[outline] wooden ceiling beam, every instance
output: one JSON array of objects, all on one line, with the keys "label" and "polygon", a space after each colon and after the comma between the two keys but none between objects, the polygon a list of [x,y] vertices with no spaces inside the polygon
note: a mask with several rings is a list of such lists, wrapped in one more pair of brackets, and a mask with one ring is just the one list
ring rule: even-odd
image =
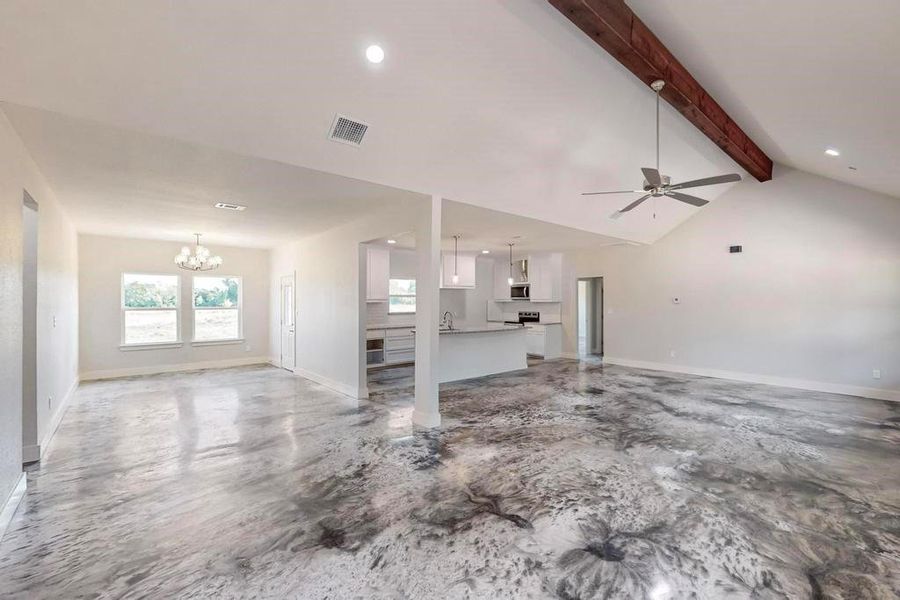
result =
[{"label": "wooden ceiling beam", "polygon": [[661,79],[667,82],[660,95],[748,172],[761,182],[772,179],[772,161],[728,115],[642,21],[633,12],[623,0],[547,0],[560,12],[648,86],[655,80]]}]

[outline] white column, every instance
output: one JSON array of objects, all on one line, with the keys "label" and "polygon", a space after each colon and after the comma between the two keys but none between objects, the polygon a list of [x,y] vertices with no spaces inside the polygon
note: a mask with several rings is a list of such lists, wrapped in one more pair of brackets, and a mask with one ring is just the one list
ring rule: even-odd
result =
[{"label": "white column", "polygon": [[429,210],[423,211],[416,232],[417,272],[416,289],[416,338],[415,361],[415,406],[413,414],[413,424],[424,427],[440,427],[438,383],[439,334],[440,304],[439,286],[440,268],[442,197],[432,196]]}]

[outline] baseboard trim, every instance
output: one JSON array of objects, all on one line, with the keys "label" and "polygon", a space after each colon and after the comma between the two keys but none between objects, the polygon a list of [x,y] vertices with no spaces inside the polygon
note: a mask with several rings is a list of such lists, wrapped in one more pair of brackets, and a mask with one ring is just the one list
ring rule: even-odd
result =
[{"label": "baseboard trim", "polygon": [[69,408],[71,401],[75,394],[80,383],[80,378],[76,376],[63,398],[63,400],[58,406],[45,433],[38,450],[39,454],[38,460],[46,459],[52,449],[52,442],[65,414]]},{"label": "baseboard trim", "polygon": [[703,376],[798,389],[862,397],[881,400],[900,402],[900,390],[893,390],[855,386],[808,380],[781,377],[714,369],[701,368],[605,356],[602,361],[606,364],[613,364],[623,366]]},{"label": "baseboard trim", "polygon": [[0,540],[2,540],[24,496],[27,488],[27,478],[25,472],[21,472],[16,484],[7,497],[0,511]]},{"label": "baseboard trim", "polygon": [[561,355],[562,358],[571,359],[579,360],[582,357],[577,353],[563,352]]},{"label": "baseboard trim", "polygon": [[135,376],[220,368],[224,368],[262,364],[268,364],[270,358],[263,356],[198,362],[169,365],[160,365],[144,367],[106,370],[93,371],[82,373],[80,377],[81,381],[90,381]]},{"label": "baseboard trim", "polygon": [[295,367],[294,376],[302,377],[331,389],[351,398],[356,399],[364,399],[368,397],[368,392],[367,387],[358,388],[335,381],[329,378],[309,370],[298,367]]}]

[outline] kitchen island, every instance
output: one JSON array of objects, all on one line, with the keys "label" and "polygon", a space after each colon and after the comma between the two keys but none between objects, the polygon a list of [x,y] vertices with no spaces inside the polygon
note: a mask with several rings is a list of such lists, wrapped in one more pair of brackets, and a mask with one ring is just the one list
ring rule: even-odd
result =
[{"label": "kitchen island", "polygon": [[438,376],[441,383],[495,374],[527,368],[526,351],[526,329],[521,325],[504,325],[490,323],[482,325],[439,330],[439,361]]}]

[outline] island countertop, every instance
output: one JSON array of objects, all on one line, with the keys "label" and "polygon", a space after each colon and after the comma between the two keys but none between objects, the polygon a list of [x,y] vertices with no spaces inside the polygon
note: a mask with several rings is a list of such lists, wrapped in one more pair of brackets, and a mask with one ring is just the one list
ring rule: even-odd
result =
[{"label": "island countertop", "polygon": [[439,329],[439,335],[446,335],[469,334],[478,333],[487,333],[502,332],[519,331],[524,330],[524,326],[520,325],[494,325],[489,323],[484,325],[470,326],[466,326],[450,329]]}]

